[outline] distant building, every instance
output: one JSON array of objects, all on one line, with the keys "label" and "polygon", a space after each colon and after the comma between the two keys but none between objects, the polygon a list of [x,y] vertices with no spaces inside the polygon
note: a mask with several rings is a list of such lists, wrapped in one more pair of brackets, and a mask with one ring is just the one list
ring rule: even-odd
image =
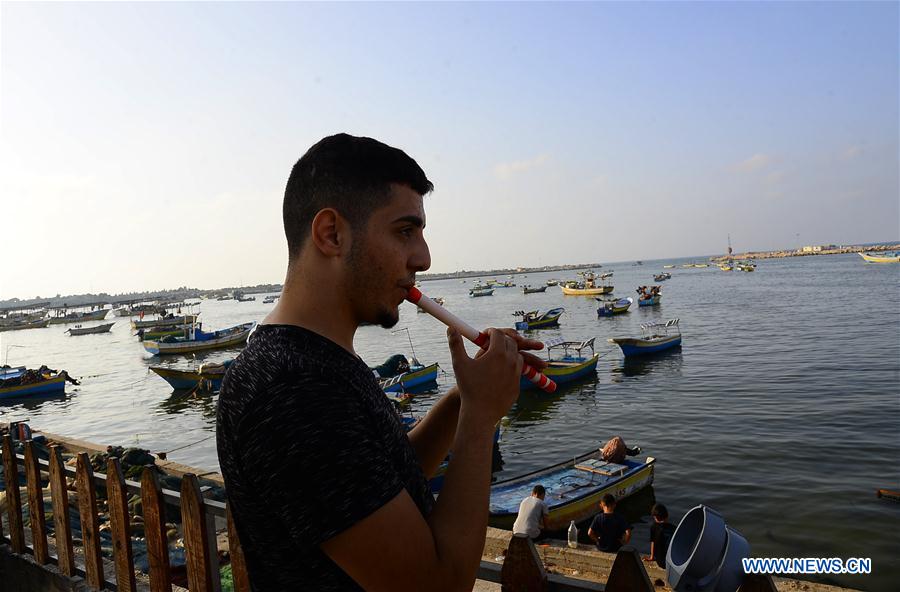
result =
[{"label": "distant building", "polygon": [[817,253],[822,251],[823,247],[819,245],[811,245],[809,246],[803,246],[801,250],[801,252],[806,253]]}]

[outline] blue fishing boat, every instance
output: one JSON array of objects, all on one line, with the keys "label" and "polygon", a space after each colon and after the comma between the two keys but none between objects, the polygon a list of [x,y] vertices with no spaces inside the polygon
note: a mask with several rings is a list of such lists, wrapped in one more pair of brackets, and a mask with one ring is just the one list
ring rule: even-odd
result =
[{"label": "blue fishing boat", "polygon": [[558,320],[565,310],[564,308],[560,307],[549,310],[542,314],[537,311],[532,311],[528,312],[522,311],[517,311],[512,315],[517,316],[521,316],[523,320],[515,323],[515,328],[521,331],[560,326]]},{"label": "blue fishing boat", "polygon": [[597,298],[597,299],[601,304],[597,310],[598,317],[609,317],[627,312],[630,307],[633,303],[635,299],[629,297],[613,300],[608,300]]},{"label": "blue fishing boat", "polygon": [[12,368],[5,368],[0,371],[0,399],[26,397],[37,395],[46,395],[64,394],[66,380],[78,384],[74,379],[70,378],[65,370],[58,372],[45,367],[38,370],[28,369],[24,367],[16,367]]},{"label": "blue fishing boat", "polygon": [[607,492],[620,500],[651,484],[653,480],[655,459],[649,456],[644,460],[626,458],[622,463],[611,463],[602,460],[601,449],[595,449],[573,459],[515,478],[497,482],[491,486],[489,526],[511,530],[516,519],[521,501],[529,496],[534,486],[540,484],[546,488],[545,501],[549,508],[549,514],[546,520],[546,530],[553,531],[564,530],[573,520],[577,523],[587,520],[598,512],[598,503]]},{"label": "blue fishing boat", "polygon": [[679,319],[675,318],[663,323],[641,324],[643,335],[637,338],[613,338],[607,341],[619,345],[626,357],[656,353],[681,346],[682,338],[679,326]]},{"label": "blue fishing boat", "polygon": [[417,363],[413,360],[414,363],[410,366],[408,371],[389,378],[384,378],[380,380],[381,388],[387,393],[396,393],[403,392],[437,382],[439,364],[436,362],[426,366]]},{"label": "blue fishing boat", "polygon": [[[548,358],[548,366],[541,372],[546,376],[551,379],[559,385],[571,383],[595,374],[599,358],[599,354],[594,353],[594,338],[584,341],[549,340],[545,342]],[[520,390],[526,390],[537,388],[535,383],[524,377],[520,377]],[[591,352],[590,356],[583,355],[582,351],[589,348]],[[558,352],[562,354],[557,357],[553,356]]]},{"label": "blue fishing boat", "polygon": [[636,291],[639,295],[638,303],[639,307],[648,306],[654,306],[659,304],[661,299],[660,286],[653,285],[655,286],[640,286]]},{"label": "blue fishing boat", "polygon": [[192,326],[186,336],[179,336],[171,335],[156,341],[148,340],[143,341],[143,346],[146,351],[155,355],[192,353],[198,351],[221,348],[241,346],[246,342],[251,332],[256,327],[256,322],[251,322],[212,332],[203,331]]},{"label": "blue fishing boat", "polygon": [[233,360],[229,359],[219,363],[204,363],[194,370],[184,370],[161,366],[149,366],[151,370],[169,383],[174,390],[197,389],[215,392],[220,389],[222,380],[227,369]]}]

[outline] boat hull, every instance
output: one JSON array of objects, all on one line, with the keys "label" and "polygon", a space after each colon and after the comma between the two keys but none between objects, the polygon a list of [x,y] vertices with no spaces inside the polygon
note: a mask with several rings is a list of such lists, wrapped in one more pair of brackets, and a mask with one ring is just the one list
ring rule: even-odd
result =
[{"label": "boat hull", "polygon": [[437,362],[413,372],[408,372],[403,375],[398,383],[389,386],[385,388],[385,392],[390,392],[394,393],[415,388],[430,383],[436,382],[439,366]]},{"label": "boat hull", "polygon": [[255,323],[249,323],[242,326],[242,330],[222,337],[203,340],[197,340],[167,343],[159,341],[144,341],[143,346],[146,351],[155,355],[181,354],[214,349],[231,347],[244,344],[249,336]]},{"label": "boat hull", "polygon": [[0,387],[0,399],[23,397],[37,395],[63,394],[65,390],[65,376],[57,376],[55,377],[38,383],[8,387]]},{"label": "boat hull", "polygon": [[165,319],[147,320],[132,320],[131,325],[133,329],[149,328],[156,327],[188,324],[189,325],[197,320],[197,315],[186,315],[184,316]]},{"label": "boat hull", "polygon": [[858,253],[866,262],[875,263],[896,263],[900,262],[900,255],[890,255],[884,256],[872,255],[865,253]]},{"label": "boat hull", "polygon": [[680,346],[682,341],[681,335],[675,335],[664,339],[657,339],[651,340],[636,338],[619,338],[609,339],[609,342],[617,344],[621,348],[623,353],[626,357],[653,354]]},{"label": "boat hull", "polygon": [[605,294],[613,292],[614,286],[604,286],[592,288],[570,288],[565,286],[561,286],[561,289],[564,295],[581,295],[592,296]]},{"label": "boat hull", "polygon": [[612,306],[608,308],[602,305],[596,310],[599,317],[608,317],[627,312],[633,302],[632,297],[614,302]]},{"label": "boat hull", "polygon": [[50,318],[41,320],[5,325],[0,325],[0,332],[7,331],[41,328],[47,328],[50,324]]},{"label": "boat hull", "polygon": [[72,336],[105,333],[109,332],[114,324],[114,322],[100,325],[94,327],[82,328],[71,328],[66,331]]},{"label": "boat hull", "polygon": [[648,306],[654,306],[659,304],[661,299],[661,295],[656,295],[651,298],[647,299],[639,299],[637,304],[641,307]]},{"label": "boat hull", "polygon": [[51,318],[50,320],[50,324],[66,324],[97,320],[104,320],[111,309],[101,309],[77,316],[67,316]]},{"label": "boat hull", "polygon": [[151,366],[150,369],[171,385],[174,390],[191,389],[196,388],[202,381],[207,381],[212,390],[218,391],[224,376],[224,372],[218,373],[203,373],[196,371],[192,371],[180,370],[156,366]]},{"label": "boat hull", "polygon": [[[655,459],[649,456],[645,462],[627,459],[622,464],[629,468],[621,475],[608,477],[574,468],[575,464],[600,457],[599,449],[575,459],[520,477],[492,485],[491,492],[489,526],[511,530],[517,517],[519,502],[530,495],[532,486],[542,484],[546,487],[545,501],[549,507],[549,514],[546,520],[546,530],[553,531],[563,530],[573,521],[579,523],[587,520],[599,512],[599,501],[608,493],[620,500],[653,483]],[[585,491],[578,495],[572,495],[572,490]]]},{"label": "boat hull", "polygon": [[[544,375],[551,379],[559,385],[574,382],[581,379],[596,373],[599,358],[599,354],[596,354],[590,358],[573,361],[551,361],[549,366],[541,371]],[[537,388],[537,385],[525,377],[520,377],[520,390],[531,390]]]}]

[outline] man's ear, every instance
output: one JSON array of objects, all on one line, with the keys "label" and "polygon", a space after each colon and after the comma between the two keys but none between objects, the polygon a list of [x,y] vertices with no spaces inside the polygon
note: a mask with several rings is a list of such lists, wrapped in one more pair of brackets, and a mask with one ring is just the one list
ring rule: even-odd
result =
[{"label": "man's ear", "polygon": [[314,244],[319,251],[327,257],[333,257],[340,256],[349,246],[350,236],[348,223],[337,211],[331,208],[324,208],[317,213],[312,222],[311,229],[311,237]]}]

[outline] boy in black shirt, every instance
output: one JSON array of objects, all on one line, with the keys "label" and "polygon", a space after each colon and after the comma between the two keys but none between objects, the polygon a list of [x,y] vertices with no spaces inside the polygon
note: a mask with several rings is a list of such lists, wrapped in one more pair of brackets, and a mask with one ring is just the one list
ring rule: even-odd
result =
[{"label": "boy in black shirt", "polygon": [[662,504],[658,503],[653,506],[651,512],[654,522],[650,529],[651,550],[649,556],[644,556],[644,561],[655,561],[659,567],[666,568],[666,557],[669,543],[676,529],[674,525],[668,522],[668,513],[667,508]]},{"label": "boy in black shirt", "polygon": [[595,517],[589,529],[588,535],[600,551],[617,552],[621,546],[628,543],[630,539],[632,527],[621,515],[615,513],[616,502],[615,497],[610,494],[605,494],[600,502],[602,512]]}]

